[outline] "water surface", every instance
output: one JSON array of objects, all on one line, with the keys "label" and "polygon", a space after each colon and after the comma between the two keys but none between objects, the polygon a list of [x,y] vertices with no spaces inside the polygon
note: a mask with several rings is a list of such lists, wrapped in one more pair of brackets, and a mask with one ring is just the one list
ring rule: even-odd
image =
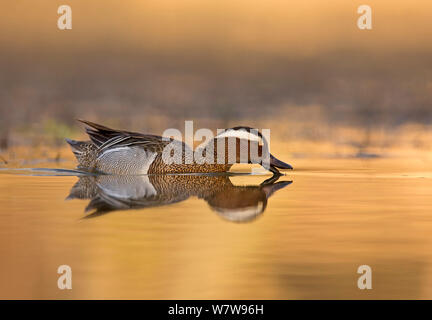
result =
[{"label": "water surface", "polygon": [[[431,163],[427,161],[399,159],[298,159],[292,162],[296,169],[276,181],[262,182],[271,177],[262,175],[237,175],[226,177],[194,177],[151,180],[152,190],[145,181],[115,180],[78,176],[73,172],[57,172],[1,169],[0,177],[0,298],[63,298],[226,299],[407,298],[432,298],[432,219],[431,212],[432,186]],[[373,269],[373,290],[357,289],[357,267],[366,264]],[[64,264],[72,266],[73,290],[57,289],[57,267]],[[73,169],[74,162],[57,164],[49,163],[48,167]],[[156,193],[163,195],[155,200]]]}]

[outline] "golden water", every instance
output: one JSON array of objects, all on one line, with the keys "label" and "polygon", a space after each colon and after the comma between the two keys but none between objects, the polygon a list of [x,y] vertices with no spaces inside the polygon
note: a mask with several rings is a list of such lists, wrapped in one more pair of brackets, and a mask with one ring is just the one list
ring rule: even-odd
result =
[{"label": "golden water", "polygon": [[[205,200],[194,197],[170,205],[132,210],[119,210],[90,219],[83,219],[88,200],[65,200],[78,178],[74,176],[35,176],[38,172],[0,170],[0,298],[48,298],[75,299],[79,298],[214,299],[394,298],[432,298],[432,186],[431,163],[419,160],[395,159],[297,159],[290,162],[296,169],[280,179],[294,182],[270,196],[264,213],[248,223],[231,222],[218,215]],[[365,264],[372,267],[372,290],[358,290],[357,285],[357,267]],[[64,264],[72,267],[72,290],[59,290],[57,286],[57,267]],[[231,176],[234,185],[257,185],[269,176]],[[73,163],[46,164],[56,168],[73,167]]]}]

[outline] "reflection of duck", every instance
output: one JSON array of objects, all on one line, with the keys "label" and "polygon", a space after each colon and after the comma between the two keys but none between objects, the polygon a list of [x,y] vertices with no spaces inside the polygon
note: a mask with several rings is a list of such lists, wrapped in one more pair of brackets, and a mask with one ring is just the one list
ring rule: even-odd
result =
[{"label": "reflection of duck", "polygon": [[88,217],[93,217],[116,210],[138,209],[173,204],[187,199],[193,195],[206,201],[212,209],[225,219],[236,222],[245,222],[253,220],[265,211],[267,199],[276,191],[288,185],[291,181],[276,182],[278,177],[271,178],[256,186],[234,186],[227,175],[208,176],[198,175],[158,175],[124,176],[101,175],[97,176],[84,176],[73,186],[67,199],[91,199],[85,212],[93,211]]}]

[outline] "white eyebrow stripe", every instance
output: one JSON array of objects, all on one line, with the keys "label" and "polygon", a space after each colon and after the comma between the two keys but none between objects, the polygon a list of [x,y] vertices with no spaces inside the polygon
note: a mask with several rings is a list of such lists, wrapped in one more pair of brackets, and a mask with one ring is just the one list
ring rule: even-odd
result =
[{"label": "white eyebrow stripe", "polygon": [[245,130],[228,130],[216,136],[216,138],[228,138],[233,137],[241,139],[245,139],[251,141],[262,142],[262,138]]}]

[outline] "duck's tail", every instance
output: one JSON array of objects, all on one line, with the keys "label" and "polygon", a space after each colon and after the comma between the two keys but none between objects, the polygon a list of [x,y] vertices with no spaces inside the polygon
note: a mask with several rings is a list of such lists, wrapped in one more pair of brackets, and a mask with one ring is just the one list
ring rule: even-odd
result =
[{"label": "duck's tail", "polygon": [[70,145],[73,152],[79,164],[79,168],[93,169],[94,165],[94,162],[96,158],[96,146],[90,141],[79,141],[68,139],[65,141]]}]

